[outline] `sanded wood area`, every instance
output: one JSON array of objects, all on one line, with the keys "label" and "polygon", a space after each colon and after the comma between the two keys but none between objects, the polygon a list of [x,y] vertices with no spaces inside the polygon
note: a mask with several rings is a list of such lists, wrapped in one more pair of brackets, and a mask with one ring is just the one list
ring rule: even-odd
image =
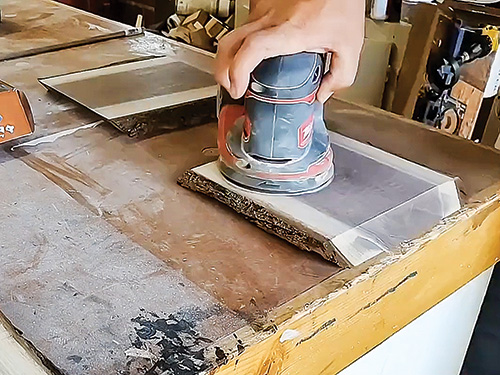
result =
[{"label": "sanded wood area", "polygon": [[460,181],[460,186],[465,196],[466,201],[473,201],[486,198],[496,193],[497,186],[500,182],[500,151],[445,133],[434,128],[423,125],[382,110],[362,106],[337,100],[333,100],[328,102],[325,112],[326,121],[329,128],[339,133],[383,150],[452,177],[458,177]]},{"label": "sanded wood area", "polygon": [[317,252],[326,259],[345,267],[355,267],[385,252],[389,253],[400,244],[419,236],[429,230],[442,219],[459,210],[461,205],[457,188],[454,179],[370,146],[331,132],[330,137],[331,145],[335,158],[335,178],[328,186],[318,192],[296,196],[262,194],[231,184],[219,171],[219,163],[213,162],[191,169],[178,180],[181,185],[215,198],[243,215],[263,229],[289,241],[304,250]]},{"label": "sanded wood area", "polygon": [[85,44],[137,33],[132,27],[100,17],[66,5],[50,0],[2,0],[2,21],[0,25],[0,61],[57,50],[68,47]]}]

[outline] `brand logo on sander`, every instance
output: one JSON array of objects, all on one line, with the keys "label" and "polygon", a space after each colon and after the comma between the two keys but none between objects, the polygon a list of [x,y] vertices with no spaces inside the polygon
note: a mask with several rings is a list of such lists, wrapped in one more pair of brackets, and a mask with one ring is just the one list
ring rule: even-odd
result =
[{"label": "brand logo on sander", "polygon": [[313,116],[309,118],[299,127],[298,132],[298,144],[299,148],[305,148],[310,142],[312,138],[313,132]]}]

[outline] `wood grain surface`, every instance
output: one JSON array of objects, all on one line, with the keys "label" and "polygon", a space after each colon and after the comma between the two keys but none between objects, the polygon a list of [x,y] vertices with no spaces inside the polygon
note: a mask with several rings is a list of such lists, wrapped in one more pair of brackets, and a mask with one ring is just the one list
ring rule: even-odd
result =
[{"label": "wood grain surface", "polygon": [[[176,178],[187,168],[213,159],[216,134],[215,124],[141,140],[131,139],[108,125],[80,128],[97,120],[91,113],[45,90],[37,81],[38,76],[46,76],[144,56],[131,39],[118,39],[98,44],[1,63],[0,67],[8,80],[28,93],[39,126],[35,136],[18,144],[13,153],[9,144],[0,155],[2,181],[17,194],[2,197],[1,204],[9,219],[10,233],[5,235],[0,272],[12,276],[0,288],[0,307],[27,338],[61,369],[71,374],[128,371],[134,373],[145,366],[163,366],[170,356],[155,340],[142,343],[154,354],[144,360],[144,352],[132,351],[141,323],[150,325],[172,314],[205,340],[200,349],[249,324],[253,325],[271,309],[292,299],[338,271],[338,267],[325,262],[319,257],[299,251],[290,245],[259,230],[243,219],[177,185]],[[160,46],[172,56],[183,55],[176,48],[154,43],[155,39],[145,35],[142,42]]]},{"label": "wood grain surface", "polygon": [[125,36],[132,27],[85,12],[51,0],[35,0],[31,1],[19,0],[2,0],[2,21],[0,25],[0,61],[41,53],[51,50],[55,50],[78,44],[83,44],[116,37]]}]

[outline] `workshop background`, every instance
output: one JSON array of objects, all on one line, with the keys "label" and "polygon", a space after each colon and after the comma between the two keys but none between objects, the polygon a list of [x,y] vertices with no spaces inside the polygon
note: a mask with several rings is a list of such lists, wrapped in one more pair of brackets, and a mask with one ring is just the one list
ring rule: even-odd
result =
[{"label": "workshop background", "polygon": [[[396,116],[417,121],[423,126],[448,133],[452,137],[459,137],[481,145],[500,150],[500,55],[499,49],[500,4],[464,1],[445,0],[437,2],[427,1],[367,0],[366,35],[358,73],[354,86],[336,93],[337,98],[369,108],[375,107],[392,113]],[[222,0],[57,0],[61,3],[131,26],[124,34],[148,32],[186,46],[204,58],[213,59],[219,41],[232,30],[245,22],[248,15],[248,1]],[[497,266],[498,272],[494,271],[461,373],[463,375],[500,375],[500,270]],[[215,99],[206,95],[200,88],[196,115],[190,106],[178,107],[176,102],[168,112],[155,112],[150,123],[145,123],[140,116],[131,120],[125,114],[115,115],[110,106],[92,106],[93,96],[84,88],[75,93],[84,99],[77,101],[113,123],[117,129],[131,136],[150,136],[172,130],[156,126],[168,115],[175,113],[176,127],[188,127],[215,121],[214,113]],[[0,80],[0,93],[9,93],[23,114],[21,135],[32,134],[36,126],[25,93]],[[74,79],[100,79],[100,75],[91,76],[91,72],[77,71],[67,77],[56,75],[49,77],[38,77],[42,85],[69,97],[75,92],[66,92],[64,87]],[[209,73],[183,67],[181,72],[192,79],[191,85],[197,89],[196,84],[213,85]],[[148,62],[138,59],[126,63],[149,69]],[[4,61],[15,59],[15,52],[4,51]],[[114,74],[122,73],[111,63],[104,67]],[[252,308],[250,303],[243,308]],[[213,152],[207,148],[205,154]]]},{"label": "workshop background", "polygon": [[[337,94],[339,98],[379,107],[488,146],[500,146],[499,133],[500,124],[498,120],[499,111],[496,81],[490,78],[498,73],[500,63],[493,54],[485,59],[480,59],[491,52],[486,45],[482,51],[476,51],[465,61],[462,56],[469,53],[476,46],[483,47],[485,33],[493,35],[495,31],[487,29],[500,23],[500,6],[494,2],[486,5],[481,2],[453,1],[447,0],[432,4],[427,1],[377,1],[367,3],[366,40],[356,82],[352,87]],[[144,26],[163,35],[214,53],[219,40],[237,25],[245,22],[248,12],[246,1],[222,0],[59,0],[62,2],[129,25],[135,25],[138,15],[142,15]],[[446,80],[437,78],[439,69],[451,69]],[[449,51],[459,64],[445,62]]]}]

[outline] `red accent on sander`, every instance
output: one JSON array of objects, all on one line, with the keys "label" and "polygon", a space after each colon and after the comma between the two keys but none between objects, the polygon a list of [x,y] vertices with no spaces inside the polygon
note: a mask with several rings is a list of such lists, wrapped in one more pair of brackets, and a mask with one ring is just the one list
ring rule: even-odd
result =
[{"label": "red accent on sander", "polygon": [[[324,121],[322,104],[315,100],[324,70],[324,64],[322,55],[311,53],[302,53],[294,55],[277,57],[265,60],[252,73],[249,87],[242,103],[226,104],[222,101],[219,113],[219,131],[218,136],[219,156],[219,168],[223,176],[229,181],[239,186],[264,193],[283,194],[299,194],[316,191],[328,185],[334,177],[333,153]],[[224,97],[229,97],[226,92]]]}]

